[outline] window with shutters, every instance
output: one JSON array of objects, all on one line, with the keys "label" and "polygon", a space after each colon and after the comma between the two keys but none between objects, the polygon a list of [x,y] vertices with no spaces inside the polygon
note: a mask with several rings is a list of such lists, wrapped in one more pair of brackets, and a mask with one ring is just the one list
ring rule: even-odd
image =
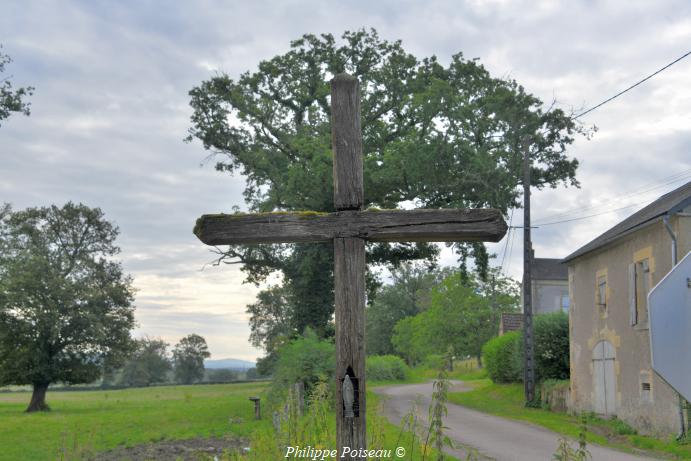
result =
[{"label": "window with shutters", "polygon": [[647,298],[652,285],[651,281],[650,258],[642,258],[629,265],[629,302],[631,325],[636,326],[643,329],[648,327],[648,313]]},{"label": "window with shutters", "polygon": [[607,285],[606,276],[598,276],[597,283],[597,304],[602,310],[606,309],[607,305]]},{"label": "window with shutters", "polygon": [[650,288],[650,273],[648,259],[644,259],[644,260],[636,262],[635,267],[636,274],[635,279],[636,289],[635,294],[638,324],[644,324],[648,322],[648,314],[647,299]]}]

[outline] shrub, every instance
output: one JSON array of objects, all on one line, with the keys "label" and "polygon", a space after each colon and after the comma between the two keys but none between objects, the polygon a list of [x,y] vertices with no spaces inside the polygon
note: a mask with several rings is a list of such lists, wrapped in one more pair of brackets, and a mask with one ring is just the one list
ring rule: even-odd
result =
[{"label": "shrub", "polygon": [[496,337],[487,342],[483,347],[483,355],[485,362],[486,369],[491,380],[496,383],[507,383],[520,381],[522,377],[522,357],[520,345],[523,336],[518,332],[510,332],[504,335]]},{"label": "shrub", "polygon": [[[569,359],[569,334],[568,315],[562,312],[555,312],[546,314],[536,315],[534,322],[534,333],[536,376],[537,381],[553,380],[568,380],[570,376]],[[522,332],[511,332],[502,336],[494,338],[486,343],[483,347],[483,353],[490,378],[495,382],[517,382],[522,380],[523,366],[523,337]]]},{"label": "shrub", "polygon": [[550,379],[561,380],[569,379],[570,375],[569,354],[569,328],[568,315],[562,311],[535,316],[534,324],[535,358],[537,373],[537,379],[541,381]]},{"label": "shrub", "polygon": [[332,341],[319,339],[316,334],[308,327],[302,337],[296,339],[285,345],[278,351],[276,363],[274,370],[271,393],[272,401],[277,402],[285,397],[288,389],[292,387],[295,383],[300,381],[304,383],[306,395],[310,395],[312,388],[321,380],[332,382],[335,375],[335,347]]},{"label": "shrub", "polygon": [[615,416],[610,417],[610,423],[613,430],[619,435],[637,435],[637,431],[629,425]]},{"label": "shrub", "polygon": [[381,355],[379,356],[371,356],[367,357],[366,366],[366,375],[369,380],[405,380],[407,376],[409,369],[408,367],[400,357],[392,355]]},{"label": "shrub", "polygon": [[424,367],[430,369],[435,370],[439,370],[447,365],[443,355],[439,354],[431,354],[426,357],[424,363]]}]

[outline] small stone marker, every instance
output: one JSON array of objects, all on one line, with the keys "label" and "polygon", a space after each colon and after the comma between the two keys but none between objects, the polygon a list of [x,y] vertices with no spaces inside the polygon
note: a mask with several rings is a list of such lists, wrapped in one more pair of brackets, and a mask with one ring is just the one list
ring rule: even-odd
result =
[{"label": "small stone marker", "polygon": [[294,388],[298,416],[302,416],[304,414],[305,398],[304,386],[304,382],[300,381],[295,383]]},{"label": "small stone marker", "polygon": [[[345,446],[358,453],[366,449],[365,360],[365,241],[388,242],[421,242],[500,241],[508,228],[499,209],[436,209],[364,211],[363,166],[359,84],[357,78],[342,73],[331,80],[331,100],[334,200],[336,213],[296,212],[204,215],[197,220],[193,233],[204,243],[210,245],[273,243],[285,243],[334,242],[334,267],[336,370],[336,415],[337,449],[340,454]],[[364,459],[346,455],[343,460]]]},{"label": "small stone marker", "polygon": [[257,420],[261,419],[260,398],[258,397],[249,397],[249,400],[254,402],[255,418]]}]

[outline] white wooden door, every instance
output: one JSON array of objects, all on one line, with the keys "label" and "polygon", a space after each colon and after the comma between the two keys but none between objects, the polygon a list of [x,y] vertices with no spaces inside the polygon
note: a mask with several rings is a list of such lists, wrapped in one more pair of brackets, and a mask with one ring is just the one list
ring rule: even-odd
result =
[{"label": "white wooden door", "polygon": [[616,414],[616,384],[614,347],[607,341],[601,341],[595,347],[593,354],[593,373],[595,397],[595,412],[601,414],[609,416]]}]

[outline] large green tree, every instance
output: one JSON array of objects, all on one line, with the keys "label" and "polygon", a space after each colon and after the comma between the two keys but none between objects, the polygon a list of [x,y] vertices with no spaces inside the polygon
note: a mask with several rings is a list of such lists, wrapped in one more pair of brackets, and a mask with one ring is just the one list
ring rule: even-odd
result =
[{"label": "large green tree", "polygon": [[[190,90],[192,113],[188,141],[199,139],[215,160],[218,171],[244,175],[246,180],[245,201],[251,211],[298,210],[332,211],[332,159],[330,129],[329,80],[334,74],[346,72],[356,76],[361,83],[365,206],[395,208],[405,202],[420,207],[494,207],[503,211],[518,206],[522,144],[528,140],[532,162],[532,185],[556,187],[559,183],[577,185],[575,174],[578,162],[565,153],[577,133],[585,131],[565,113],[552,105],[548,107],[513,80],[495,78],[476,60],[466,60],[459,52],[446,65],[433,56],[419,59],[404,50],[400,42],[383,41],[374,30],[345,32],[339,44],[332,35],[306,35],[290,43],[290,51],[258,64],[258,70],[242,74],[236,79],[220,73]],[[310,325],[316,332],[325,332],[333,311],[332,247],[328,245],[279,245],[271,246],[236,246],[222,251],[225,261],[241,263],[249,282],[259,283],[275,270],[282,273],[296,333]],[[435,257],[435,247],[427,244],[368,244],[369,264],[396,264],[406,260]],[[488,268],[488,255],[482,243],[456,243],[463,271],[471,258],[482,274]],[[371,295],[377,283],[369,283]]]},{"label": "large green tree", "polygon": [[0,384],[33,385],[33,394],[27,411],[46,410],[45,396],[49,385],[54,382],[87,383],[97,379],[106,365],[113,367],[122,362],[131,347],[130,331],[134,325],[134,314],[132,281],[113,258],[120,250],[114,243],[119,230],[104,218],[102,211],[79,204],[68,203],[62,207],[52,206],[13,212],[7,204],[0,213]]},{"label": "large green tree", "polygon": [[190,384],[201,380],[204,376],[204,359],[210,357],[206,341],[202,336],[195,334],[191,334],[182,338],[173,350],[173,357],[175,378],[177,382],[185,384]]},{"label": "large green tree", "polygon": [[2,52],[2,47],[0,44],[0,123],[14,113],[21,113],[25,115],[30,115],[30,103],[26,102],[26,97],[33,94],[34,87],[20,87],[14,90],[9,77],[2,77],[6,70],[6,66],[13,61],[10,57]]}]

